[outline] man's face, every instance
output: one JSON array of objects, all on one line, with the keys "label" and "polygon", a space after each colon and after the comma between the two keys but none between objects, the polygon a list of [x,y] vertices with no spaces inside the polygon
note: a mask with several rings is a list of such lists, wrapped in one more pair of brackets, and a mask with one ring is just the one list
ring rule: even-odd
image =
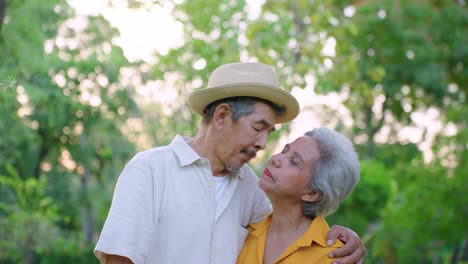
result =
[{"label": "man's face", "polygon": [[239,170],[243,165],[256,156],[257,152],[265,148],[268,135],[274,130],[275,118],[276,117],[272,109],[267,105],[258,101],[255,105],[255,111],[250,115],[241,117],[237,122],[234,122],[231,117],[223,130],[224,141],[218,149],[218,155],[228,171],[235,172]]}]

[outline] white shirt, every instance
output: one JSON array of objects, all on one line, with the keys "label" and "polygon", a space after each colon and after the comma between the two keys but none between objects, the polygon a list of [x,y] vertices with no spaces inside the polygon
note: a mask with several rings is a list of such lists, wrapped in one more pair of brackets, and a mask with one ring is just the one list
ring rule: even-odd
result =
[{"label": "white shirt", "polygon": [[218,202],[224,193],[228,186],[229,180],[230,182],[231,177],[223,176],[215,176],[212,178],[215,184],[215,188],[216,202]]},{"label": "white shirt", "polygon": [[264,193],[258,186],[258,179],[254,172],[245,164],[236,175],[232,175],[223,194],[217,203],[215,185],[209,161],[199,156],[180,136],[176,136],[169,146],[160,147],[139,153],[126,165],[117,182],[111,207],[94,252],[103,264],[105,261],[105,254],[115,254],[128,257],[136,264],[150,263],[173,264],[182,263],[205,264],[224,264],[235,263],[247,234],[245,227],[249,224],[261,221],[272,209]]}]

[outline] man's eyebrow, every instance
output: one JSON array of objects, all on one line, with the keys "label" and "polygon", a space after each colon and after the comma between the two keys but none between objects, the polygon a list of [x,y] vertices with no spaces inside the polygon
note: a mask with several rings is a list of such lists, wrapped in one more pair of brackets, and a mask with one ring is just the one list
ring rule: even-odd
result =
[{"label": "man's eyebrow", "polygon": [[276,129],[274,125],[274,124],[269,123],[267,120],[263,119],[262,119],[258,121],[255,121],[255,123],[260,124],[266,127],[272,127],[271,131],[269,132],[273,132],[277,130]]}]

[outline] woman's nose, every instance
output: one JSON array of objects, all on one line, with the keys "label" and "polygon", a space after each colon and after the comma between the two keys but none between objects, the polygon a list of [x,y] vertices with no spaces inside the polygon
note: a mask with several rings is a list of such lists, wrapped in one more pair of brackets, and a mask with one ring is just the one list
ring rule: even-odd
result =
[{"label": "woman's nose", "polygon": [[281,158],[279,154],[275,154],[277,155],[272,156],[271,160],[272,164],[276,167],[280,167],[281,165]]}]

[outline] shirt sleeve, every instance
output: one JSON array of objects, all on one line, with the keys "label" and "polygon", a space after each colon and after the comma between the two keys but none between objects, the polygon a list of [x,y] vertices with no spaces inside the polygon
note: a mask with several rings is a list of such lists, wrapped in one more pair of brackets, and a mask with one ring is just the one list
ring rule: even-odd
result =
[{"label": "shirt sleeve", "polygon": [[111,207],[110,209],[94,251],[101,263],[106,263],[106,258],[107,254],[113,254],[128,257],[134,264],[144,264],[149,254],[154,232],[154,210],[159,210],[154,205],[154,185],[152,172],[149,165],[143,160],[134,158],[124,169],[119,177],[115,188]]}]

